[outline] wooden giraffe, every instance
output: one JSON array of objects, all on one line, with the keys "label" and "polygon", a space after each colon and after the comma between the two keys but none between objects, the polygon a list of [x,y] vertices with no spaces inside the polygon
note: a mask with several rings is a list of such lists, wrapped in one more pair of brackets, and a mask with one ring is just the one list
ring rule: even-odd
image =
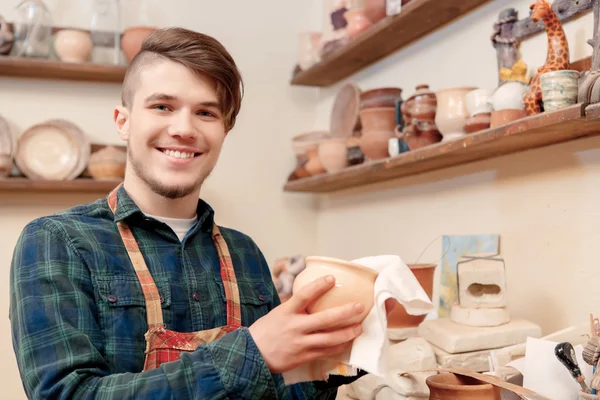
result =
[{"label": "wooden giraffe", "polygon": [[529,92],[523,97],[523,103],[528,115],[539,114],[542,110],[542,93],[539,78],[542,73],[550,71],[570,69],[570,59],[569,48],[565,33],[561,23],[552,9],[552,6],[545,0],[537,0],[529,6],[532,11],[530,18],[534,23],[541,19],[545,23],[548,41],[548,50],[545,64],[538,69],[537,73],[530,83]]}]

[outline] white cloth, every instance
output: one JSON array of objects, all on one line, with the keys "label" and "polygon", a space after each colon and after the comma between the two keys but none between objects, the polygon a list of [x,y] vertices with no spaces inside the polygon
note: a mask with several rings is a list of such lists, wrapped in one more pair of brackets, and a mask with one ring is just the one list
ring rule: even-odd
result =
[{"label": "white cloth", "polygon": [[382,255],[357,259],[352,261],[380,272],[374,284],[374,305],[362,324],[363,331],[354,341],[349,352],[336,359],[318,360],[301,366],[283,374],[285,384],[291,384],[306,381],[327,380],[330,375],[355,376],[360,368],[376,376],[383,377],[388,373],[388,364],[386,358],[390,344],[387,335],[387,317],[385,309],[385,301],[389,298],[394,298],[403,305],[409,315],[423,315],[433,311],[433,306],[431,301],[412,272],[399,256],[393,255]]},{"label": "white cloth", "polygon": [[187,233],[194,225],[198,220],[197,215],[192,218],[186,219],[174,218],[170,218],[146,214],[146,215],[162,222],[168,225],[175,233],[178,237],[181,242]]}]

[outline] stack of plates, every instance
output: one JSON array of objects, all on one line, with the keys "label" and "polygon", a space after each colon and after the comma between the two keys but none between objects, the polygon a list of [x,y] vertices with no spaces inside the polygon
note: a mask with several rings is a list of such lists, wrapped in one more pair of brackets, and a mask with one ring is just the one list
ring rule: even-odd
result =
[{"label": "stack of plates", "polygon": [[73,123],[62,119],[53,119],[30,127],[19,136],[15,158],[15,163],[22,174],[33,180],[73,180],[83,173],[88,163],[91,151],[91,144],[85,133]]}]

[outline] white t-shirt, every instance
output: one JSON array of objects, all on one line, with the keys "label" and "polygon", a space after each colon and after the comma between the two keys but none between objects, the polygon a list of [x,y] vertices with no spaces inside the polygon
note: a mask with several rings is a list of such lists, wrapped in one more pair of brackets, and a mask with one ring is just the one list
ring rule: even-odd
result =
[{"label": "white t-shirt", "polygon": [[170,226],[172,230],[176,233],[176,234],[181,242],[187,233],[194,225],[198,220],[197,215],[192,218],[188,219],[183,219],[162,217],[150,215],[148,216],[156,219]]}]

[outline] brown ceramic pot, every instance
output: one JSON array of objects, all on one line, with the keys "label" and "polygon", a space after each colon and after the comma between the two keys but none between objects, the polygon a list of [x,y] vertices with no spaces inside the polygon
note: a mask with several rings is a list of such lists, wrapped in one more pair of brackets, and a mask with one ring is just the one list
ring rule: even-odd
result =
[{"label": "brown ceramic pot", "polygon": [[397,102],[401,100],[402,88],[391,88],[381,88],[373,89],[366,91],[362,92],[360,96],[360,109],[383,107],[395,107]]},{"label": "brown ceramic pot", "polygon": [[134,57],[138,54],[141,49],[142,43],[149,35],[158,29],[154,27],[138,26],[130,27],[124,30],[121,41],[121,46],[126,59],[130,64]]},{"label": "brown ceramic pot", "polygon": [[362,126],[362,132],[360,140],[360,149],[368,159],[373,160],[381,159],[389,157],[388,146],[389,139],[394,137],[396,125],[395,118],[395,107],[379,107],[360,110],[360,118]]},{"label": "brown ceramic pot", "polygon": [[444,373],[430,376],[425,380],[430,392],[429,400],[500,400],[501,396],[500,389],[490,384],[484,383],[474,378],[457,375],[450,373]]},{"label": "brown ceramic pot", "polygon": [[421,123],[428,123],[434,125],[437,107],[437,99],[435,93],[429,89],[427,84],[416,85],[415,92],[407,102],[407,112],[411,118],[416,120]]},{"label": "brown ceramic pot", "polygon": [[507,123],[518,120],[527,116],[526,110],[516,109],[502,109],[504,110],[492,111],[490,119],[490,127],[495,127],[507,124]]},{"label": "brown ceramic pot", "polygon": [[491,123],[491,113],[481,113],[468,118],[466,119],[465,129],[466,133],[473,133],[489,128]]},{"label": "brown ceramic pot", "polygon": [[[417,327],[425,319],[426,315],[409,315],[401,304],[397,304],[388,316],[388,328],[400,328]],[[436,266],[435,264],[408,264],[409,269],[411,270],[422,287],[430,299],[432,299],[434,274]]]}]

